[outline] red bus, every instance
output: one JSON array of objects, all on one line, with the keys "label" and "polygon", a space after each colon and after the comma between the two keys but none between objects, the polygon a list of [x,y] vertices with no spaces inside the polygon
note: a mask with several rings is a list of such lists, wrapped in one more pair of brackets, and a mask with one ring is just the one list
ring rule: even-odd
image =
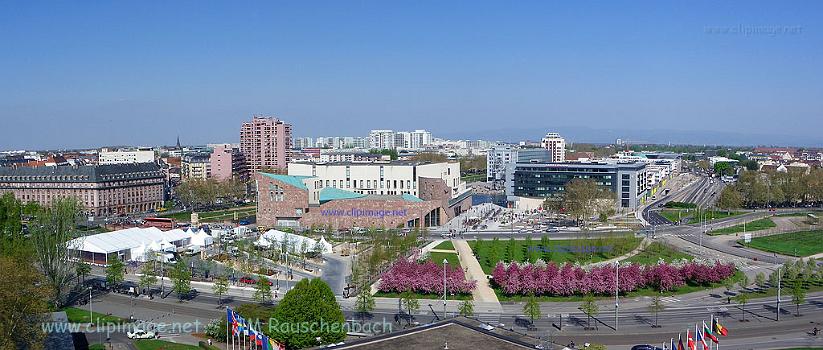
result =
[{"label": "red bus", "polygon": [[166,230],[174,229],[176,225],[175,220],[171,218],[166,218],[153,217],[149,218],[145,218],[144,221],[145,222],[144,226],[155,227]]}]

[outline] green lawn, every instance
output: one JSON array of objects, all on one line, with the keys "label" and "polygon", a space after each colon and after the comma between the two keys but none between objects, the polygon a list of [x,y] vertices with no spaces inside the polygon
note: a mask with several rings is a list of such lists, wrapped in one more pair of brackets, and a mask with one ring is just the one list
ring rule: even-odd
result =
[{"label": "green lawn", "polygon": [[813,211],[815,212],[804,212],[786,213],[778,214],[774,216],[781,217],[801,217],[806,216],[809,214],[814,214],[819,216],[819,215],[823,214],[823,212]]},{"label": "green lawn", "polygon": [[487,177],[486,174],[470,174],[472,175],[461,176],[461,180],[465,182],[469,182],[486,181]]},{"label": "green lawn", "polygon": [[88,348],[88,350],[104,350],[106,349],[104,344],[99,344],[90,344]]},{"label": "green lawn", "polygon": [[692,217],[688,221],[689,224],[696,224],[701,222],[701,215],[706,215],[705,218],[710,221],[717,220],[744,214],[744,212],[740,212],[730,211],[732,212],[725,211],[710,210],[702,212],[694,212]]},{"label": "green lawn", "polygon": [[[200,222],[231,220],[234,218],[234,213],[237,212],[238,218],[243,218],[256,215],[256,206],[247,206],[245,207],[240,207],[222,210],[207,212],[202,212],[198,213]],[[179,221],[184,221],[186,222],[191,220],[191,211],[187,211],[170,214],[160,214],[159,217],[163,217],[172,218]]]},{"label": "green lawn", "polygon": [[[74,307],[69,307],[62,310],[66,312],[69,323],[90,323],[89,312],[87,309],[82,309]],[[111,322],[117,324],[126,322],[127,320],[119,317],[107,315],[95,312],[92,312],[92,316],[95,320],[91,323],[98,324],[103,324]]]},{"label": "green lawn", "polygon": [[514,240],[513,256],[509,257],[507,253],[510,240],[500,240],[496,242],[492,240],[483,240],[478,251],[477,241],[469,241],[470,246],[477,257],[478,261],[486,274],[490,274],[500,260],[508,262],[512,261],[523,262],[527,260],[529,251],[535,252],[536,256],[547,262],[552,261],[559,264],[567,262],[579,262],[583,264],[607,260],[627,253],[636,248],[642,240],[631,235],[613,236],[596,239],[562,240],[550,240],[548,248],[542,246],[539,236],[531,241],[531,249],[527,247],[526,240]]},{"label": "green lawn", "polygon": [[691,261],[694,257],[688,254],[673,249],[669,246],[658,242],[654,242],[650,244],[638,254],[622,261],[625,263],[635,263],[645,265],[657,264],[661,258],[665,261],[670,263],[675,260],[686,259]]},{"label": "green lawn", "polygon": [[674,223],[678,222],[682,218],[686,218],[692,214],[692,212],[686,210],[670,209],[664,209],[658,213],[669,221]]},{"label": "green lawn", "polygon": [[[745,228],[746,232],[756,231],[768,229],[773,228],[777,226],[771,218],[763,218],[758,220],[752,221],[745,224]],[[744,228],[744,224],[740,224],[734,226],[713,230],[708,234],[712,235],[716,235],[738,233],[743,232]]]},{"label": "green lawn", "polygon": [[442,261],[443,263],[444,257],[448,262],[451,267],[460,267],[459,256],[455,253],[449,253],[433,252],[429,252],[430,259],[437,264],[442,266]]},{"label": "green lawn", "polygon": [[450,240],[446,240],[436,246],[434,249],[445,250],[454,250],[454,248],[453,244]]},{"label": "green lawn", "polygon": [[138,350],[201,350],[198,346],[175,343],[161,340],[149,339],[142,340],[137,340],[133,343]]},{"label": "green lawn", "polygon": [[765,251],[778,253],[784,255],[805,257],[823,252],[823,230],[815,230],[811,231],[804,231],[792,232],[768,236],[753,238],[750,243],[744,243],[741,239],[740,243],[753,248]]}]

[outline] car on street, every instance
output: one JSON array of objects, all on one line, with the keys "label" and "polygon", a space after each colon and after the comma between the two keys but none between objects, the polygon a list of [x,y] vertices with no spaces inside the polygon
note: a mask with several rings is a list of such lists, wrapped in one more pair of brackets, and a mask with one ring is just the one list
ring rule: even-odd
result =
[{"label": "car on street", "polygon": [[559,232],[559,228],[555,227],[549,227],[544,230],[546,232],[552,233],[550,232]]},{"label": "car on street", "polygon": [[663,350],[662,348],[651,345],[645,344],[643,345],[636,345],[631,348],[631,350]]},{"label": "car on street", "polygon": [[142,329],[137,328],[132,331],[128,332],[127,333],[127,337],[130,339],[153,339],[158,338],[158,336],[155,332],[151,331],[146,331]]},{"label": "car on street", "polygon": [[[239,282],[249,284],[257,284],[258,281],[257,280],[253,278],[248,276],[243,276],[245,277],[240,278]],[[274,284],[271,281],[267,280],[267,281],[270,286]]]}]

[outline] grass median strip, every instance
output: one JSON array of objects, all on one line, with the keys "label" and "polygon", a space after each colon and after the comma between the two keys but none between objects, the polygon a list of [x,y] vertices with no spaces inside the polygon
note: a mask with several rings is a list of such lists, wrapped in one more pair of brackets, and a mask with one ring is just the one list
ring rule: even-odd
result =
[{"label": "grass median strip", "polygon": [[786,255],[802,257],[812,255],[823,252],[823,230],[814,230],[810,231],[800,231],[753,238],[748,244],[741,240],[740,243],[746,246],[760,250]]},{"label": "grass median strip", "polygon": [[105,324],[110,322],[118,324],[127,322],[124,318],[93,312],[91,314],[92,319],[88,310],[86,310],[74,307],[69,307],[62,310],[66,312],[69,323],[84,323]]},{"label": "grass median strip", "polygon": [[758,220],[757,220],[746,223],[724,228],[713,230],[708,234],[713,235],[717,235],[737,233],[745,232],[749,232],[763,230],[777,227],[776,223],[770,218],[763,218]]}]

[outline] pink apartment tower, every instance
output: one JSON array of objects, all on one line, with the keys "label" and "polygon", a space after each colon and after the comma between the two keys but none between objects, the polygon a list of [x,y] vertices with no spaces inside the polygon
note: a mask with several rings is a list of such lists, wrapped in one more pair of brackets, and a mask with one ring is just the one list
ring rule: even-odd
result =
[{"label": "pink apartment tower", "polygon": [[240,151],[244,155],[248,169],[252,174],[263,169],[285,169],[290,159],[290,150],[292,147],[292,126],[276,118],[267,116],[254,115],[252,120],[248,122],[244,122],[241,127],[240,138]]}]

